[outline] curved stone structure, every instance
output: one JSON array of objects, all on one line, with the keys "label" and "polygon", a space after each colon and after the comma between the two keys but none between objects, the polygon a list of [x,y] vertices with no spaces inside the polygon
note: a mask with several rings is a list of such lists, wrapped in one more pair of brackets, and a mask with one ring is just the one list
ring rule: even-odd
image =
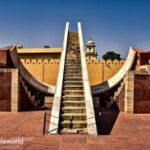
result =
[{"label": "curved stone structure", "polygon": [[[10,55],[13,63],[16,68],[18,68],[19,72],[25,81],[28,82],[31,86],[40,91],[47,94],[51,94],[54,95],[55,91],[55,86],[47,84],[43,82],[38,80],[30,74],[27,70],[23,65],[20,60],[16,49],[16,46],[14,46],[10,48]],[[92,86],[92,95],[97,95],[101,93],[103,93],[111,89],[118,84],[122,80],[126,73],[126,72],[130,70],[135,60],[136,52],[134,49],[130,48],[129,53],[124,65],[123,66],[115,75],[108,80],[100,84],[99,84]]]},{"label": "curved stone structure", "polygon": [[129,51],[128,57],[127,58],[122,68],[112,77],[108,80],[100,84],[98,84],[94,86],[92,86],[92,95],[97,95],[105,92],[111,89],[117,85],[118,85],[125,75],[127,71],[129,71],[132,67],[135,61],[136,55],[136,51],[131,47]]},{"label": "curved stone structure", "polygon": [[15,68],[18,68],[19,72],[23,79],[33,87],[38,90],[44,93],[53,95],[55,92],[55,86],[44,83],[38,80],[31,75],[23,65],[20,60],[16,49],[16,46],[12,46],[14,47],[10,48],[10,53],[11,59]]}]

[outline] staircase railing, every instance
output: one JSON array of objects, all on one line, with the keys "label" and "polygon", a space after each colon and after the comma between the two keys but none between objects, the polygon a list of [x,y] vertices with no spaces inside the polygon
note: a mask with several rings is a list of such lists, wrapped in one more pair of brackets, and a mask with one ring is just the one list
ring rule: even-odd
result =
[{"label": "staircase railing", "polygon": [[47,112],[45,110],[44,114],[43,127],[43,136],[45,134],[46,124],[46,118]]},{"label": "staircase railing", "polygon": [[66,24],[64,36],[63,49],[61,55],[60,64],[58,74],[56,87],[56,91],[55,92],[53,105],[52,110],[50,121],[49,132],[49,134],[57,134],[58,132],[59,125],[60,111],[61,100],[62,92],[63,80],[64,72],[65,60],[66,56],[67,44],[69,29],[69,22],[66,23]]},{"label": "staircase railing", "polygon": [[44,112],[43,123],[43,134],[44,136],[46,132],[47,135],[48,131],[47,129],[46,126],[47,128],[46,124],[48,122],[49,123],[51,121],[47,120],[47,115],[49,118],[50,114],[46,111]]},{"label": "staircase railing", "polygon": [[82,72],[83,78],[84,92],[86,107],[87,123],[87,129],[89,134],[93,135],[97,135],[97,128],[96,124],[95,115],[94,109],[92,96],[91,91],[89,80],[87,67],[85,55],[84,50],[83,38],[81,24],[82,23],[78,22],[78,26],[79,42],[80,50],[81,58]]}]

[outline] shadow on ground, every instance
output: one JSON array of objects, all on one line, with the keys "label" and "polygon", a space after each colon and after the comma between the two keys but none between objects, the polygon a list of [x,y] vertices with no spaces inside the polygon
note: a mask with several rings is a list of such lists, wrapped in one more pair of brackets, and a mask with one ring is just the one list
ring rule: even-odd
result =
[{"label": "shadow on ground", "polygon": [[97,122],[98,134],[101,135],[109,135],[111,132],[118,116],[119,115],[119,111],[118,109],[110,108],[111,109],[104,108],[100,108],[100,114],[97,115],[97,120],[96,118]]}]

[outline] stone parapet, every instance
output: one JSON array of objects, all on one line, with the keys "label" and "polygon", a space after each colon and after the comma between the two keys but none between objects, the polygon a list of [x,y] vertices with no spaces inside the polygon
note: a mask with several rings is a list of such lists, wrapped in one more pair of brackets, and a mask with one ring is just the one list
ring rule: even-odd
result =
[{"label": "stone parapet", "polygon": [[19,88],[19,79],[18,75],[19,77],[18,73],[18,69],[11,69],[12,78],[11,81],[11,111],[14,112],[18,112],[19,110],[19,91],[20,93]]},{"label": "stone parapet", "polygon": [[0,68],[0,90],[1,88],[0,95],[0,111],[7,111],[18,112],[19,110],[20,102],[19,104],[20,100],[20,96],[19,98],[20,92],[18,74],[18,69],[2,68]]},{"label": "stone parapet", "polygon": [[125,102],[124,107],[124,111],[127,113],[134,113],[134,72],[130,71],[126,74],[125,89],[125,95],[124,104]]}]

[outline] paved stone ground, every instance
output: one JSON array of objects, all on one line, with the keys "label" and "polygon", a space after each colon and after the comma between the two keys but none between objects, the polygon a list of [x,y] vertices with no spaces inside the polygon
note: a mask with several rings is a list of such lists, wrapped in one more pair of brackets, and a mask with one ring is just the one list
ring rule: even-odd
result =
[{"label": "paved stone ground", "polygon": [[43,123],[43,119],[44,111],[37,111],[35,112],[32,111],[28,112],[13,113],[7,112],[0,112],[0,138],[6,139],[22,137],[24,140],[24,145],[0,145],[0,150],[6,149],[21,150],[46,150],[44,149],[51,150],[115,150],[119,149],[124,150],[150,150],[150,114],[141,114],[127,115],[123,113],[120,113],[110,135],[91,136],[87,135],[42,135]]}]

